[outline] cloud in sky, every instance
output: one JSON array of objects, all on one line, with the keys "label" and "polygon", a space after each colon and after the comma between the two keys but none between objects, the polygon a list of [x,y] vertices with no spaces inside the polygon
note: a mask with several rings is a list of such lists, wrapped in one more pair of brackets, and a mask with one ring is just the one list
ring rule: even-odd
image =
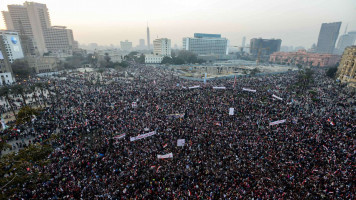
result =
[{"label": "cloud in sky", "polygon": [[[172,43],[181,45],[183,37],[193,36],[194,32],[219,33],[230,40],[230,44],[235,45],[241,44],[242,37],[246,36],[248,40],[254,37],[271,38],[282,38],[282,45],[289,45],[310,47],[312,43],[316,43],[321,23],[339,21],[343,22],[340,32],[343,33],[345,26],[349,23],[349,30],[356,30],[356,0],[224,0],[132,0],[128,1],[104,0],[38,0],[34,2],[46,3],[53,25],[63,25],[73,29],[75,39],[82,43],[96,42],[100,44],[111,44],[118,45],[121,41],[128,39],[136,45],[139,39],[146,39],[146,24],[148,20],[151,32],[151,41],[157,37],[166,37],[172,39]],[[24,0],[3,0],[0,7],[1,10],[7,10],[6,4],[22,4]],[[0,28],[5,28],[2,19]]]}]

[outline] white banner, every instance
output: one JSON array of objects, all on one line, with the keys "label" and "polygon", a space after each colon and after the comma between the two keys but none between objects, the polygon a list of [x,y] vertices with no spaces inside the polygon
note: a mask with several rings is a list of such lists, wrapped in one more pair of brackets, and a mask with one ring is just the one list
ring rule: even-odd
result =
[{"label": "white banner", "polygon": [[177,146],[184,146],[185,144],[185,139],[178,139],[177,142]]},{"label": "white banner", "polygon": [[284,120],[280,120],[272,122],[269,123],[270,127],[272,125],[282,124],[280,123],[285,123],[286,122],[285,118]]},{"label": "white banner", "polygon": [[213,89],[226,89],[226,87],[213,87]]},{"label": "white banner", "polygon": [[234,115],[234,108],[229,108],[229,115]]},{"label": "white banner", "polygon": [[1,122],[3,130],[5,130],[7,127],[3,118],[1,118]]},{"label": "white banner", "polygon": [[273,94],[272,97],[280,100],[284,100],[283,99]]},{"label": "white banner", "polygon": [[242,88],[243,91],[254,92],[256,92],[256,90],[254,90],[246,88]]},{"label": "white banner", "polygon": [[167,153],[169,154],[161,155],[157,155],[157,158],[160,159],[173,158],[173,153]]},{"label": "white banner", "polygon": [[200,88],[200,86],[198,85],[194,86],[188,88],[191,89]]},{"label": "white banner", "polygon": [[125,132],[124,134],[118,135],[113,137],[113,139],[120,139],[125,137],[126,136]]},{"label": "white banner", "polygon": [[135,137],[130,137],[130,140],[131,142],[137,140],[144,139],[144,138],[152,136],[156,134],[156,131],[154,131],[144,134],[139,135]]}]

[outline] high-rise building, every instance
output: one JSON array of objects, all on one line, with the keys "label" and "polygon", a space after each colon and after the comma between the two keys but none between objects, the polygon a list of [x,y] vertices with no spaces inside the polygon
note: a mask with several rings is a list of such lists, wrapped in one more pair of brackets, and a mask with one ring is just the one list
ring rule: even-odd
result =
[{"label": "high-rise building", "polygon": [[280,49],[282,41],[281,39],[266,39],[258,38],[254,38],[250,40],[250,53],[253,57],[257,57],[260,53],[261,56],[268,56],[273,53],[276,52],[280,51]]},{"label": "high-rise building", "polygon": [[151,47],[150,46],[150,31],[148,25],[147,26],[147,46],[149,51]]},{"label": "high-rise building", "polygon": [[46,29],[45,34],[46,38],[45,36],[46,47],[48,51],[67,54],[72,54],[72,52],[76,45],[74,40],[73,33],[71,29],[68,29],[64,26],[53,26],[52,28],[48,29]]},{"label": "high-rise building", "polygon": [[317,49],[316,47],[317,53],[319,53],[332,54],[334,51],[336,41],[338,37],[340,28],[341,26],[341,22],[336,22],[332,23],[323,23],[321,27],[319,35],[317,45]]},{"label": "high-rise building", "polygon": [[221,38],[221,34],[212,34],[194,33],[194,38],[188,37],[183,38],[183,49],[189,51],[190,51],[198,55],[224,55],[228,54],[228,40],[225,38]]},{"label": "high-rise building", "polygon": [[130,42],[127,40],[123,41],[121,41],[120,44],[121,48],[123,51],[127,51],[128,52],[132,50],[132,42]]},{"label": "high-rise building", "polygon": [[145,40],[144,39],[140,39],[139,42],[138,48],[140,49],[144,49],[145,47]]},{"label": "high-rise building", "polygon": [[153,41],[154,49],[154,55],[167,56],[171,57],[171,40],[166,38],[160,38],[162,39],[157,39]]},{"label": "high-rise building", "polygon": [[345,33],[339,37],[339,39],[337,45],[337,54],[342,54],[346,47],[354,45],[354,44],[356,40],[356,31],[354,31],[348,32],[346,35],[346,30],[345,28]]},{"label": "high-rise building", "polygon": [[343,82],[347,83],[349,87],[350,86],[356,88],[356,46],[349,46],[351,47],[347,47],[343,53],[337,73],[339,79]]},{"label": "high-rise building", "polygon": [[50,18],[48,10],[46,4],[37,3],[33,2],[26,2],[22,5],[8,5],[8,11],[2,11],[7,29],[16,31],[30,38],[32,47],[37,53],[41,55],[46,52],[50,51],[54,53],[61,52],[67,52],[71,50],[74,41],[72,31],[63,27],[56,26],[52,27]]},{"label": "high-rise building", "polygon": [[245,46],[246,41],[246,37],[245,36],[242,38],[242,42],[241,47],[244,48]]}]

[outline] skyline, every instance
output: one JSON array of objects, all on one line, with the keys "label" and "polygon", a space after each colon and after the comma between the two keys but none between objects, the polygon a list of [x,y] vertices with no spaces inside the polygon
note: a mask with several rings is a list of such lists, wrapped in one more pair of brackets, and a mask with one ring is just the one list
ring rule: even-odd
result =
[{"label": "skyline", "polygon": [[[348,31],[356,30],[356,2],[352,0],[343,0],[343,4],[336,0],[317,0],[310,2],[306,0],[268,0],[244,0],[237,2],[230,0],[199,0],[189,1],[185,0],[175,1],[154,0],[149,2],[138,0],[127,2],[118,2],[111,0],[102,0],[99,5],[96,1],[86,1],[80,0],[74,1],[64,0],[60,1],[54,0],[38,0],[34,2],[47,4],[53,26],[58,25],[66,26],[73,30],[74,37],[80,44],[97,43],[101,45],[119,45],[121,41],[128,40],[133,42],[133,46],[138,45],[140,39],[146,39],[147,20],[150,28],[151,41],[157,38],[168,38],[172,40],[172,45],[177,44],[182,47],[182,37],[192,37],[195,32],[220,34],[228,39],[231,46],[241,46],[242,37],[246,36],[246,43],[250,43],[250,39],[262,37],[267,39],[274,38],[282,40],[282,46],[302,46],[308,48],[317,41],[320,29],[322,23],[327,23],[341,21],[340,36],[344,33],[346,25],[348,25]],[[1,11],[7,10],[7,4],[21,4],[25,1],[15,0],[3,0],[0,7]],[[5,29],[4,21],[1,20],[0,28]]]}]

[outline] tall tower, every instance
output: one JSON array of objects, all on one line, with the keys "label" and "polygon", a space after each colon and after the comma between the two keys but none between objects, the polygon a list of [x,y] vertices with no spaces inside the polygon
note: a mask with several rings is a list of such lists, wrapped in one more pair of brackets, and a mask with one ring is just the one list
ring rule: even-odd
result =
[{"label": "tall tower", "polygon": [[150,48],[150,33],[149,28],[147,23],[147,46],[149,50]]},{"label": "tall tower", "polygon": [[245,46],[246,38],[245,35],[242,39],[242,46],[240,47],[244,48]]}]

